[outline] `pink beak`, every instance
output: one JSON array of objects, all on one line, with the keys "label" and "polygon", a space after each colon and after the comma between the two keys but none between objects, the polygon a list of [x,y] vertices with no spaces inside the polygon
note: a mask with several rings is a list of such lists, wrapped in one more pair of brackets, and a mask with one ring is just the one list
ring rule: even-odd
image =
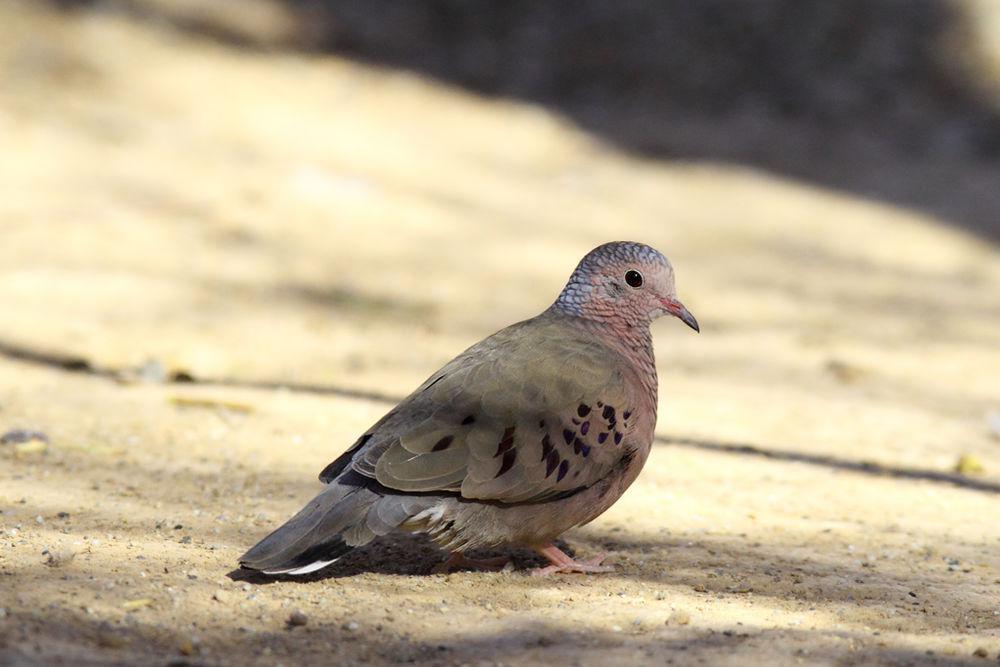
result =
[{"label": "pink beak", "polygon": [[696,319],[684,305],[675,299],[666,298],[660,300],[667,312],[678,318],[696,332],[700,332],[700,328]]}]

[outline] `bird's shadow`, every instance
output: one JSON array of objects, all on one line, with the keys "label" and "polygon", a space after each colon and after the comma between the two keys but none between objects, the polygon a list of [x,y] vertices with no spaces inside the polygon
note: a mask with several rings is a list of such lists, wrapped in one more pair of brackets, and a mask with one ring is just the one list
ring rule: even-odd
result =
[{"label": "bird's shadow", "polygon": [[[393,533],[377,538],[368,544],[354,549],[341,557],[334,563],[314,573],[299,576],[279,575],[265,575],[258,571],[240,567],[226,574],[231,580],[263,585],[284,581],[289,582],[306,583],[355,576],[367,573],[404,576],[431,576],[435,567],[444,561],[447,555],[425,536],[405,533]],[[524,570],[545,565],[544,559],[528,549],[508,547],[472,550],[466,554],[471,558],[485,558],[508,557],[515,570]],[[568,554],[573,556],[573,549],[561,540],[556,540],[557,546]]]}]

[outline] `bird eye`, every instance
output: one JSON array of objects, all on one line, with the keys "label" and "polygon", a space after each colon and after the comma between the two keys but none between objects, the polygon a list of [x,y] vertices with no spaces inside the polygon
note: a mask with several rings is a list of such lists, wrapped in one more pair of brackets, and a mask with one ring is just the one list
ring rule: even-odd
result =
[{"label": "bird eye", "polygon": [[643,277],[638,271],[634,270],[628,270],[625,274],[625,282],[630,286],[634,288],[640,288],[643,284]]}]

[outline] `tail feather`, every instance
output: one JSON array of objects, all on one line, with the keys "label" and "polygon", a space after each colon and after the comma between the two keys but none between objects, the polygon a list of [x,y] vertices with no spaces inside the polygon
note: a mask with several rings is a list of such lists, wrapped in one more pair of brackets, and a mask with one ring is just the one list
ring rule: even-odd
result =
[{"label": "tail feather", "polygon": [[242,566],[269,574],[305,574],[325,567],[353,548],[368,543],[376,536],[387,534],[416,514],[439,501],[427,496],[386,495],[347,480],[334,480],[299,512],[283,525],[274,531],[240,557],[239,561]]}]

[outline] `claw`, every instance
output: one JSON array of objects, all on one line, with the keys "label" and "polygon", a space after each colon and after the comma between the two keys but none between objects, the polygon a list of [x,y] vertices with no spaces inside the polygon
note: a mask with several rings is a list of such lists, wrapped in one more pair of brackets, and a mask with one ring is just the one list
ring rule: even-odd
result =
[{"label": "claw", "polygon": [[576,561],[555,546],[550,544],[545,547],[535,550],[541,555],[545,557],[550,561],[550,565],[532,570],[530,575],[542,577],[558,573],[603,573],[615,571],[614,566],[601,564],[607,557],[608,553],[602,553],[588,559],[580,561]]}]

